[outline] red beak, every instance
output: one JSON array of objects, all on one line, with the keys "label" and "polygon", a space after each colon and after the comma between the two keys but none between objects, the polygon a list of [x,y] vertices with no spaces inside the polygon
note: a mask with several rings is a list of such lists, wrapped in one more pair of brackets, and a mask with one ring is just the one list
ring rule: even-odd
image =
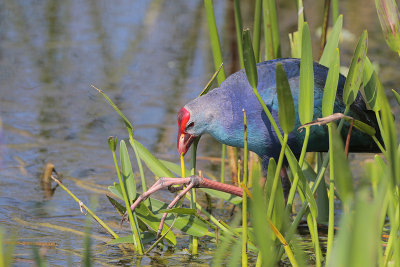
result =
[{"label": "red beak", "polygon": [[195,138],[196,137],[187,133],[179,133],[177,142],[178,152],[180,156],[183,152],[183,155],[185,155],[193,142]]},{"label": "red beak", "polygon": [[178,115],[178,128],[179,128],[177,140],[177,146],[179,154],[179,155],[184,154],[186,154],[188,150],[193,142],[195,138],[196,137],[192,135],[185,132],[186,125],[190,118],[190,112],[188,111],[183,107],[179,110]]}]

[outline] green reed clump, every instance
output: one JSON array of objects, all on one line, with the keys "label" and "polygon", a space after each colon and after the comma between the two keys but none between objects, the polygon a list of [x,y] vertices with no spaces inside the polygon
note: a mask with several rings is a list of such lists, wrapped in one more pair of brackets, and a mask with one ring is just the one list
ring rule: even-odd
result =
[{"label": "green reed clump", "polygon": [[[322,113],[329,132],[329,151],[314,169],[304,158],[314,118],[314,81],[311,36],[302,1],[296,1],[299,9],[297,31],[290,35],[291,54],[301,58],[299,98],[299,118],[305,129],[305,137],[299,161],[295,157],[287,143],[289,133],[293,130],[296,116],[292,95],[286,74],[281,65],[277,64],[276,79],[279,107],[278,122],[274,121],[270,111],[257,91],[258,81],[256,63],[261,58],[271,59],[281,56],[277,7],[274,0],[256,0],[254,14],[254,37],[252,43],[249,30],[243,30],[239,1],[234,2],[236,33],[239,46],[240,63],[245,67],[248,80],[254,91],[282,145],[279,159],[269,159],[266,184],[261,183],[260,165],[247,159],[247,141],[244,149],[243,180],[239,185],[243,188],[243,200],[228,194],[205,189],[200,189],[214,198],[230,202],[241,209],[241,216],[236,215],[230,225],[209,214],[197,201],[194,189],[189,197],[191,204],[190,209],[178,208],[166,209],[166,203],[153,199],[139,205],[134,212],[130,212],[130,206],[140,194],[136,189],[127,147],[124,141],[120,142],[120,168],[115,154],[117,143],[115,138],[109,139],[119,181],[108,189],[126,203],[124,208],[116,199],[110,199],[121,214],[127,213],[131,224],[132,236],[115,239],[112,243],[129,242],[134,244],[138,254],[148,253],[164,239],[171,246],[176,246],[177,240],[170,228],[175,227],[191,236],[191,254],[198,254],[198,243],[201,237],[208,236],[218,241],[213,262],[214,266],[241,264],[246,267],[254,258],[249,255],[257,255],[256,266],[271,266],[286,258],[294,266],[306,266],[310,260],[305,258],[305,251],[298,245],[302,238],[296,231],[301,219],[306,218],[313,246],[313,263],[317,266],[383,266],[400,264],[400,248],[397,241],[400,224],[399,214],[400,148],[390,106],[379,78],[367,56],[368,36],[366,30],[362,33],[355,50],[343,92],[343,101],[346,106],[345,115],[354,101],[363,82],[365,100],[375,113],[383,140],[382,144],[372,128],[347,116],[341,116],[338,124],[333,113],[340,68],[339,38],[344,17],[338,14],[338,1],[331,1],[334,26],[330,35],[321,41],[324,45],[319,63],[329,68],[322,100]],[[350,168],[340,133],[345,124],[354,124],[355,129],[370,134],[382,151],[384,159],[379,155],[367,165],[368,171],[359,189],[355,189]],[[133,137],[133,126],[105,94],[100,91],[123,119],[128,131],[129,141],[136,157],[144,190],[147,191],[142,162],[158,177],[182,177],[188,173],[195,174],[197,142],[192,148],[190,170],[186,170],[185,166],[158,159]],[[216,72],[202,93],[207,93],[215,77],[220,85],[225,78],[221,49],[211,0],[204,0]],[[286,209],[279,175],[285,156],[289,164],[292,184]],[[169,213],[160,238],[145,252],[142,237],[145,232],[155,236],[162,213]],[[321,209],[329,212],[322,218],[328,222],[327,250],[322,252],[317,222]],[[390,231],[386,247],[382,247],[382,235],[386,216],[389,220]],[[340,221],[335,218],[335,202],[337,198],[341,200],[343,212]],[[225,175],[225,146],[222,147],[221,180]],[[329,163],[330,168],[329,185],[325,187],[324,176]],[[328,10],[326,1],[323,24],[327,27]],[[299,197],[299,205],[294,205],[296,192]],[[264,41],[259,37],[264,24]],[[395,98],[400,102],[400,96],[394,91]],[[251,187],[248,179],[252,176],[253,182]],[[335,235],[334,226],[340,226]],[[243,134],[247,140],[246,126]],[[246,125],[246,111],[243,112]],[[205,215],[200,218],[198,211]]]}]

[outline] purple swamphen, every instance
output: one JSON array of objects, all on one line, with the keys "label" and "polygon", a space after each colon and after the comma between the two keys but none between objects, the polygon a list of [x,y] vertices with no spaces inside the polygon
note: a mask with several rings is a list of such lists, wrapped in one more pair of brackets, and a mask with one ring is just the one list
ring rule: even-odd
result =
[{"label": "purple swamphen", "polygon": [[[278,158],[281,146],[277,136],[255,95],[252,88],[248,82],[245,71],[242,69],[229,77],[217,88],[204,95],[193,100],[180,109],[178,113],[178,138],[177,143],[179,154],[185,154],[188,150],[195,138],[207,133],[211,135],[220,142],[235,147],[244,147],[244,135],[243,108],[247,114],[248,148],[260,156],[265,170],[271,157]],[[296,112],[295,129],[301,126],[298,114],[298,97],[300,70],[300,59],[277,59],[257,64],[258,80],[258,91],[270,111],[276,122],[278,122],[278,103],[276,91],[276,63],[281,63],[287,75],[293,98]],[[193,176],[186,178],[162,178],[146,192],[132,205],[132,210],[144,199],[154,192],[171,185],[188,185],[171,203],[169,207],[173,206],[183,194],[193,187],[205,187],[227,192],[235,195],[242,196],[242,188],[209,180],[203,177]],[[314,62],[314,119],[322,117],[322,104],[323,92],[329,68]],[[351,106],[348,115],[375,128],[379,137],[379,131],[374,112],[368,110],[362,97],[360,92]],[[379,152],[379,148],[370,136],[360,131],[352,131],[349,152]],[[328,131],[326,126],[311,127],[307,151],[323,152],[328,150]],[[305,133],[294,130],[289,135],[288,144],[295,156],[299,157],[304,139]],[[334,113],[344,113],[345,107],[342,98],[345,77],[340,74],[334,108]],[[342,135],[347,135],[349,126],[346,122],[342,130]]]}]

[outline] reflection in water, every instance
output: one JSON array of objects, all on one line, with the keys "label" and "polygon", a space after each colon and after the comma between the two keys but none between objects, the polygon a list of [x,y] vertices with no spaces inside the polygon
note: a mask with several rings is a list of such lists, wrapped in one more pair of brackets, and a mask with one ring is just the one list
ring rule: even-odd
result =
[{"label": "reflection in water", "polygon": [[[176,112],[184,103],[198,95],[214,71],[211,54],[203,1],[183,1],[141,0],[137,1],[123,0],[118,2],[89,0],[83,1],[25,1],[3,0],[0,4],[0,105],[3,132],[1,137],[0,222],[8,230],[18,228],[18,236],[26,241],[58,243],[45,255],[51,264],[65,265],[69,258],[75,263],[80,262],[82,236],[73,231],[82,231],[84,218],[75,202],[63,190],[56,190],[53,197],[45,200],[40,184],[42,169],[47,162],[52,162],[64,177],[64,183],[87,204],[92,193],[99,196],[98,214],[116,229],[119,218],[105,198],[104,191],[116,179],[106,139],[111,134],[125,139],[128,135],[120,118],[89,85],[94,84],[109,95],[135,125],[135,137],[152,151],[177,161],[176,144]],[[363,28],[367,28],[370,36],[369,49],[371,58],[381,63],[381,78],[387,86],[399,85],[398,61],[384,43],[372,0],[369,6],[358,0],[343,2],[344,27],[357,37],[352,43],[344,40],[341,46],[342,62],[348,65],[357,39]],[[215,12],[222,42],[226,69],[232,72],[238,69],[233,34],[232,1],[215,1]],[[288,56],[287,34],[295,29],[297,21],[293,1],[282,1],[280,8],[283,54]],[[131,262],[131,255],[124,255],[118,247],[108,246],[94,238],[96,259],[112,263]],[[306,2],[306,8],[312,29],[321,24],[323,3],[308,6]],[[219,156],[219,146],[206,136],[200,143],[201,156]],[[181,256],[174,254],[161,260],[145,258],[141,263],[182,264]],[[244,26],[251,26],[253,4],[242,1]],[[21,244],[17,247],[23,259],[31,259],[31,247]],[[314,55],[318,54],[318,38],[314,35]],[[94,235],[105,237],[101,229],[96,227]],[[368,15],[356,17],[351,10]],[[61,230],[52,226],[62,226],[69,230]],[[204,261],[208,260],[209,254],[205,250]],[[167,192],[163,198],[172,198]],[[353,164],[362,164],[359,159]],[[400,114],[398,108],[393,112]],[[204,168],[205,162],[199,162]]]}]

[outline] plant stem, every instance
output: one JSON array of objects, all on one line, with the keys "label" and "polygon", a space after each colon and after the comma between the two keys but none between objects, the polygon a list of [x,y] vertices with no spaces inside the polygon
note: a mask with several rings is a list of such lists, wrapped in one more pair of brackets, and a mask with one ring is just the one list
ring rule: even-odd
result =
[{"label": "plant stem", "polygon": [[118,162],[115,153],[115,151],[112,151],[114,161],[121,189],[125,203],[127,212],[128,212],[129,222],[130,220],[131,229],[133,233],[133,237],[135,248],[138,251],[139,255],[143,255],[144,248],[140,238],[139,231],[136,218],[134,217],[131,208],[130,210],[130,205],[127,194],[124,182],[123,182],[119,168]]},{"label": "plant stem", "polygon": [[50,177],[64,190],[83,208],[99,223],[102,227],[112,235],[115,239],[120,237],[103,221],[90,209],[79,199],[65,186],[57,179],[52,175]]},{"label": "plant stem", "polygon": [[240,8],[240,1],[238,0],[234,0],[234,11],[235,19],[236,33],[237,37],[238,51],[240,63],[241,68],[244,68],[243,55],[242,35],[242,32],[243,26]]},{"label": "plant stem", "polygon": [[[303,203],[301,208],[298,212],[293,222],[286,233],[285,238],[288,242],[290,242],[293,235],[299,224],[301,220],[301,219],[307,211],[308,205],[309,204],[307,198]],[[326,170],[327,166],[329,162],[329,155],[328,153],[326,157],[325,157],[316,179],[316,180],[312,187],[312,194],[316,194],[315,193],[319,185]],[[344,123],[344,119],[340,119],[342,120],[339,122],[338,131],[340,132],[342,128]],[[281,248],[278,255],[278,258],[281,258],[283,254],[283,249]],[[344,112],[345,116],[348,113],[350,106],[346,106],[346,108]]]},{"label": "plant stem", "polygon": [[284,137],[282,146],[275,174],[273,184],[271,189],[271,193],[268,204],[267,214],[267,218],[270,219],[272,218],[272,215],[274,203],[278,182],[280,171],[282,167],[284,155],[288,139],[288,134],[284,134]]},{"label": "plant stem", "polygon": [[329,21],[329,13],[331,1],[329,0],[325,0],[324,9],[324,13],[322,26],[322,30],[320,46],[320,56],[318,57],[321,57],[326,43],[327,33]]},{"label": "plant stem", "polygon": [[[145,192],[148,190],[147,187],[146,181],[140,156],[137,150],[137,147],[134,145],[133,138],[130,138],[129,141],[134,151],[138,166],[140,174],[142,186],[142,191]],[[144,200],[144,203],[151,208],[151,204],[150,199],[149,197],[148,199]]]},{"label": "plant stem", "polygon": [[262,5],[262,0],[256,0],[255,4],[253,33],[253,49],[256,62],[260,62],[260,45],[261,25]]},{"label": "plant stem", "polygon": [[[190,160],[191,168],[191,175],[195,175],[196,171],[196,162],[197,148],[199,140],[199,138],[196,138],[193,144],[191,151],[191,162]],[[198,238],[193,236],[192,237],[192,255],[197,255],[198,253]],[[193,188],[191,191],[191,195],[190,208],[195,209],[196,207],[196,190]],[[183,172],[182,175],[184,175],[184,163],[182,168]],[[182,177],[186,177],[184,176],[182,176]]]},{"label": "plant stem", "polygon": [[[247,191],[243,189],[242,210],[242,266],[247,267],[248,262],[247,253],[247,243],[248,235],[247,230],[248,232],[247,225]],[[247,121],[246,112],[243,108],[244,124],[244,157],[243,178],[243,185],[247,187],[248,161],[247,163],[248,154],[247,133]]]},{"label": "plant stem", "polygon": [[[291,186],[288,198],[286,209],[287,213],[291,211],[295,193],[297,189],[298,179],[299,179],[299,175],[296,173]],[[302,149],[301,154],[299,160],[299,165],[301,169],[304,161],[306,150],[308,144],[308,140],[310,135],[310,127],[306,127],[305,129],[306,131]]]},{"label": "plant stem", "polygon": [[[330,257],[333,244],[334,232],[334,207],[335,191],[334,170],[334,166],[335,162],[333,160],[331,161],[330,162],[330,169],[329,190],[329,214],[328,229],[327,250],[327,262],[329,262]],[[332,123],[328,123],[329,141],[329,150],[330,158],[333,159],[333,149],[332,127]]]},{"label": "plant stem", "polygon": [[339,11],[338,0],[332,0],[332,12],[333,24],[334,24],[339,16]]}]

